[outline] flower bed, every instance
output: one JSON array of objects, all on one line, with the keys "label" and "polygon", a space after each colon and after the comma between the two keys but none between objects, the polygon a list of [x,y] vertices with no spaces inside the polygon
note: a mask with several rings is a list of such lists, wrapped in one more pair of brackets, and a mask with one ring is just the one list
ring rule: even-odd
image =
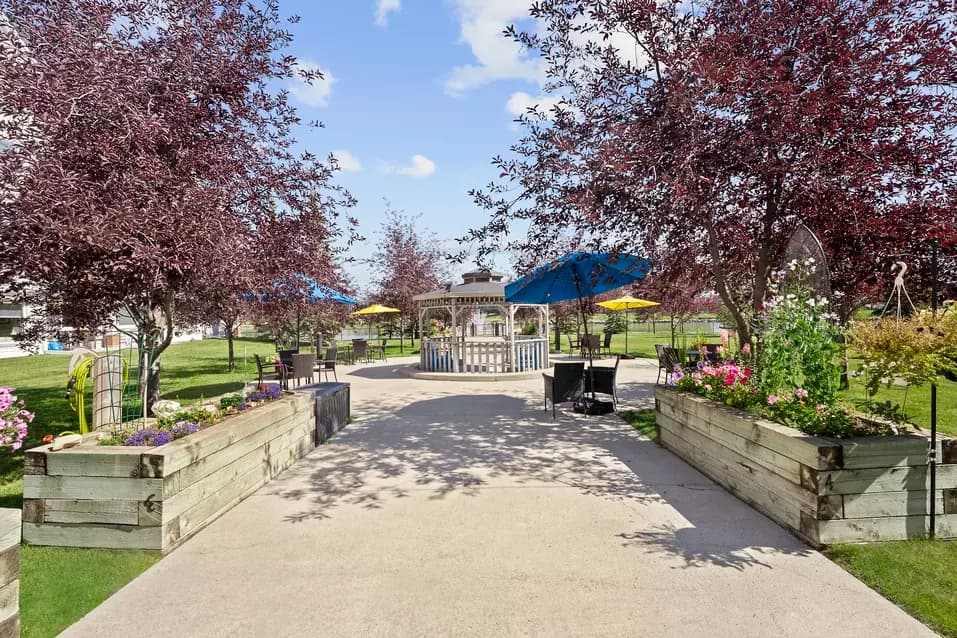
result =
[{"label": "flower bed", "polygon": [[[660,443],[746,502],[816,546],[834,543],[912,539],[926,535],[929,528],[929,471],[927,465],[928,438],[915,434],[837,439],[811,435],[709,399],[666,387],[656,388],[656,421]],[[936,533],[939,538],[957,538],[957,440],[945,439],[938,442],[937,509]]]},{"label": "flower bed", "polygon": [[252,410],[240,410],[236,403],[234,416],[157,447],[96,445],[96,437],[88,436],[80,446],[53,452],[51,444],[27,451],[25,458],[23,539],[33,544],[90,547],[155,549],[169,551],[277,475],[315,446],[317,422],[314,390],[285,394]]}]

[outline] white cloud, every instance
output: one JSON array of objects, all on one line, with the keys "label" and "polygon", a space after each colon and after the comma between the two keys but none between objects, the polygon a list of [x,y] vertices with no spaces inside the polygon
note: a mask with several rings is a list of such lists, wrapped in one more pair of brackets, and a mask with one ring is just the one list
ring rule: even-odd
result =
[{"label": "white cloud", "polygon": [[305,60],[298,60],[298,66],[305,70],[322,72],[323,78],[314,80],[310,85],[300,78],[294,79],[289,89],[291,94],[302,104],[315,107],[322,107],[327,106],[332,87],[336,80],[330,72],[313,62]]},{"label": "white cloud", "polygon": [[477,63],[455,67],[445,82],[445,92],[453,96],[460,96],[467,91],[501,79],[522,79],[540,83],[544,78],[542,65],[536,53],[523,51],[520,45],[504,36],[503,32],[508,25],[529,19],[530,0],[452,0],[460,22],[460,40],[469,45]]},{"label": "white cloud", "polygon": [[537,106],[539,111],[543,112],[547,116],[553,107],[560,103],[561,99],[556,96],[541,95],[537,97],[533,97],[527,93],[521,91],[512,94],[506,104],[506,110],[512,114],[518,116],[526,114],[529,108]]},{"label": "white cloud", "polygon": [[411,157],[411,162],[408,166],[398,167],[389,165],[384,168],[386,173],[393,173],[418,178],[424,178],[433,174],[436,170],[436,166],[434,162],[423,155],[416,154]]},{"label": "white cloud", "polygon": [[375,22],[378,27],[386,27],[388,24],[389,14],[391,13],[398,12],[401,8],[401,0],[378,0],[376,10]]},{"label": "white cloud", "polygon": [[331,152],[336,159],[339,167],[342,172],[357,172],[361,171],[361,162],[351,153],[343,149],[338,149]]}]

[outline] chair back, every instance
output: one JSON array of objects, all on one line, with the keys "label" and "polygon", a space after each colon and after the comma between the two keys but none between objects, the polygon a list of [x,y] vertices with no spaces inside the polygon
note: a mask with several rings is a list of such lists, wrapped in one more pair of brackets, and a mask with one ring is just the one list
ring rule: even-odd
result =
[{"label": "chair back", "polygon": [[615,395],[617,370],[620,362],[620,357],[616,357],[615,366],[594,366],[584,372],[584,381],[588,392],[595,391],[593,392]]},{"label": "chair back", "polygon": [[676,348],[671,347],[664,344],[655,344],[655,347],[659,363],[659,368],[672,371],[676,365],[681,365],[682,359],[680,351]]},{"label": "chair back", "polygon": [[254,358],[256,363],[257,369],[260,376],[265,372],[264,364],[259,354],[254,354]]},{"label": "chair back", "polygon": [[312,377],[315,364],[315,353],[306,353],[302,354],[292,354],[292,376],[297,379],[301,378]]},{"label": "chair back", "polygon": [[353,349],[354,357],[356,361],[367,358],[368,356],[368,342],[365,340],[353,340]]},{"label": "chair back", "polygon": [[325,369],[330,370],[334,370],[336,363],[338,346],[335,343],[326,350],[326,354],[325,358],[323,362]]},{"label": "chair back", "polygon": [[707,359],[712,362],[716,362],[718,358],[718,349],[720,346],[720,344],[705,344],[707,355]]},{"label": "chair back", "polygon": [[580,338],[576,337],[573,341],[571,334],[566,335],[569,343],[569,348],[573,350],[580,347]]},{"label": "chair back", "polygon": [[293,364],[293,355],[298,353],[298,349],[289,349],[285,350],[279,350],[278,353],[281,362],[286,366],[291,368]]},{"label": "chair back", "polygon": [[587,345],[590,350],[598,350],[600,346],[600,336],[598,335],[590,334],[586,336],[588,336]]},{"label": "chair back", "polygon": [[553,399],[556,403],[578,398],[581,393],[585,363],[583,362],[556,362],[554,367],[553,386]]}]

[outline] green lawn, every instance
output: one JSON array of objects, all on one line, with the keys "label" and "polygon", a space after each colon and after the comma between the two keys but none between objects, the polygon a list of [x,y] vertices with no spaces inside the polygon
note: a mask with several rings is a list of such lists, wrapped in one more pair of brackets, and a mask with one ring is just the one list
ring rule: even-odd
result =
[{"label": "green lawn", "polygon": [[619,416],[625,421],[648,438],[652,440],[657,439],[657,431],[655,413],[655,409],[644,409],[642,410],[628,410],[619,413]]},{"label": "green lawn", "polygon": [[[883,387],[873,399],[880,402],[889,400],[895,403],[904,404],[906,394],[906,412],[917,426],[928,431],[930,427],[930,386],[906,388],[899,386]],[[938,408],[938,432],[957,436],[957,383],[939,377],[937,402]],[[849,403],[855,404],[865,399],[866,395],[861,379],[852,377],[850,381],[850,388],[842,392],[842,398]],[[852,368],[856,368],[860,361],[852,360]]]},{"label": "green lawn", "polygon": [[865,583],[944,636],[957,637],[957,542],[916,540],[910,541],[828,547],[827,555]]},{"label": "green lawn", "polygon": [[[161,558],[158,552],[43,547],[24,545],[21,549],[20,596],[21,622],[21,635],[30,638],[44,638],[56,636]],[[149,609],[149,601],[142,601],[144,611]]]},{"label": "green lawn", "polygon": [[[613,354],[629,354],[645,358],[657,358],[655,344],[671,345],[670,331],[659,326],[655,333],[650,332],[644,327],[638,329],[633,326],[628,333],[627,352],[625,345],[625,332],[613,334],[610,349]],[[720,343],[720,336],[715,334],[701,334],[688,332],[684,335],[678,334],[675,345],[680,348],[699,338],[703,338],[712,343]],[[561,339],[561,352],[570,353],[567,335],[563,333]],[[550,347],[554,349],[554,331],[549,336]],[[600,326],[596,326],[597,331],[593,333],[603,338]]]}]

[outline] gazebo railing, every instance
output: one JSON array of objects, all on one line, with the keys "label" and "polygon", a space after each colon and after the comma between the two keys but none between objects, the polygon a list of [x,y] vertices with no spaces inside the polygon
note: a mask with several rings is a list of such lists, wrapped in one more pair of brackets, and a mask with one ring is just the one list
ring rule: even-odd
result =
[{"label": "gazebo railing", "polygon": [[424,339],[420,351],[420,370],[427,372],[482,374],[492,374],[529,371],[549,368],[549,353],[548,338],[541,337],[516,336],[514,343],[504,340],[467,340],[460,337],[432,337]]}]

